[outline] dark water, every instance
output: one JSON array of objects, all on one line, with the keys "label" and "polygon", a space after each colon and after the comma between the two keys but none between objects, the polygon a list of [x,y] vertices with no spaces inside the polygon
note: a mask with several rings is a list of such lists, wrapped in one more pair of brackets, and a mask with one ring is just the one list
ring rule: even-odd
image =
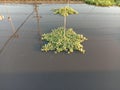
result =
[{"label": "dark water", "polygon": [[0,77],[0,86],[1,90],[57,90],[55,89],[60,90],[119,90],[120,88],[119,84],[120,82],[120,77],[119,79],[120,73],[120,72],[67,72],[49,72],[45,73],[40,72],[42,73],[30,73],[12,74],[1,74]]},{"label": "dark water", "polygon": [[82,34],[89,39],[84,44],[86,50],[86,54],[84,55],[76,51],[72,54],[69,55],[65,53],[55,54],[52,52],[45,53],[40,51],[41,47],[43,43],[39,41],[40,37],[38,33],[38,29],[40,30],[40,34],[46,33],[51,31],[51,29],[59,27],[63,25],[63,17],[57,15],[53,15],[51,9],[63,6],[65,5],[51,5],[47,4],[39,5],[38,12],[41,17],[40,19],[36,19],[37,12],[31,13],[35,7],[35,5],[22,5],[8,4],[7,8],[9,12],[8,13],[5,6],[0,4],[0,14],[4,15],[5,19],[2,21],[0,21],[0,48],[2,48],[12,33],[12,29],[7,19],[8,16],[11,15],[13,23],[15,27],[19,31],[16,33],[20,36],[18,38],[14,38],[9,41],[2,52],[0,54],[0,90],[120,90],[120,85],[119,87],[120,79],[119,80],[120,72],[120,24],[119,26],[120,20],[120,8],[116,7],[109,7],[106,8],[96,7],[83,4],[70,5],[74,8],[79,11],[79,14],[70,16],[67,19],[67,27],[74,28],[75,31]]}]

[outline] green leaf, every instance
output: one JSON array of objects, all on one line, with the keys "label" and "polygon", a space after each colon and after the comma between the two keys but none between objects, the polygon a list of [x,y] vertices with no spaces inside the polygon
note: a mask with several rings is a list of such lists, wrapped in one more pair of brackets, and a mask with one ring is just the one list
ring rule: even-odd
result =
[{"label": "green leaf", "polygon": [[70,53],[71,53],[75,50],[77,50],[83,53],[84,55],[85,51],[84,48],[82,44],[85,40],[86,40],[88,39],[81,34],[78,34],[74,32],[72,28],[66,30],[66,35],[64,39],[64,33],[63,35],[64,31],[64,28],[62,27],[58,27],[60,28],[54,29],[53,28],[52,32],[45,34],[42,35],[42,40],[49,42],[47,44],[43,45],[41,50],[46,52],[49,51],[54,50],[55,52],[56,53],[64,51]]}]

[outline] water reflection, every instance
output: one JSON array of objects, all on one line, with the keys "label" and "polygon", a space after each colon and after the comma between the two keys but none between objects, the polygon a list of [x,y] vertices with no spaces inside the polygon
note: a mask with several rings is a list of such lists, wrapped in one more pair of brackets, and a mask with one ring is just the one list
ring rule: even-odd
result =
[{"label": "water reflection", "polygon": [[39,5],[35,4],[34,3],[34,8],[36,16],[35,16],[37,21],[37,25],[38,33],[41,37],[40,25],[40,20],[41,16],[39,14]]},{"label": "water reflection", "polygon": [[1,22],[4,18],[5,17],[0,14],[0,20]]},{"label": "water reflection", "polygon": [[[78,52],[76,52],[70,55],[66,55],[65,53],[61,53],[56,55],[52,52],[45,53],[40,51],[40,48],[38,48],[40,45],[38,39],[36,39],[37,33],[37,32],[41,34],[41,32],[44,33],[51,32],[51,29],[58,27],[62,25],[63,25],[63,17],[62,17],[58,15],[53,15],[51,9],[58,7],[65,6],[63,5],[51,5],[47,4],[49,5],[19,5],[17,6],[9,5],[9,9],[11,13],[14,24],[16,28],[16,32],[20,35],[18,39],[14,39],[11,43],[7,44],[8,46],[4,52],[4,54],[1,54],[0,59],[0,69],[5,72],[11,71],[15,72],[19,72],[19,71],[23,72],[32,71],[30,72],[39,71],[70,71],[91,70],[116,70],[116,69],[120,70],[120,64],[119,66],[120,58],[119,54],[120,52],[120,41],[119,43],[120,30],[119,32],[120,27],[119,23],[120,21],[120,17],[119,12],[120,14],[120,9],[118,8],[105,8],[105,10],[102,9],[104,8],[97,7],[91,12],[90,12],[93,8],[92,6],[82,5],[72,5],[70,6],[74,8],[80,12],[80,14],[76,15],[71,15],[67,18],[68,22],[68,27],[71,27],[78,33],[84,34],[85,36],[89,38],[89,39],[85,44],[86,53],[87,54],[83,55]],[[5,32],[4,28],[5,29],[9,30],[10,28],[5,24],[9,22],[3,20],[0,25],[3,30],[0,31],[0,35],[2,35],[2,32]],[[7,41],[2,38],[0,38],[0,43],[5,43],[1,41]],[[32,17],[35,13],[36,18],[32,18]],[[46,18],[40,18],[40,14],[41,15]],[[7,16],[5,12],[3,15]],[[35,46],[37,46],[36,50]],[[16,9],[15,11],[13,10]],[[4,35],[7,33],[3,34]]]},{"label": "water reflection", "polygon": [[6,1],[4,4],[5,10],[6,8],[8,22],[9,22],[12,30],[12,34],[15,36],[13,37],[18,37],[18,35],[16,34],[14,34],[16,31],[14,24],[12,20],[12,18],[8,8],[6,4]]},{"label": "water reflection", "polygon": [[39,5],[35,3],[34,5],[33,3],[33,12],[23,21],[17,29],[15,29],[15,27],[13,23],[12,18],[8,9],[6,5],[5,7],[7,12],[7,16],[9,16],[7,18],[9,23],[10,23],[12,30],[12,34],[8,39],[3,46],[0,51],[1,54],[2,52],[9,42],[11,40],[13,39],[11,38],[18,38],[19,37],[18,32],[27,21],[33,14],[34,13],[35,13],[35,17],[37,22],[37,28],[38,34],[40,37],[39,39],[41,40],[41,36],[40,25],[40,20],[41,16],[39,14]]},{"label": "water reflection", "polygon": [[6,4],[5,3],[5,8],[7,12],[7,16],[6,14],[7,18],[8,22],[9,22],[12,29],[12,36],[11,34],[9,38],[8,36],[8,38],[1,48],[0,49],[0,54],[1,54],[7,45],[7,43],[8,45],[10,41],[14,38],[18,38],[20,36],[17,34],[18,32],[21,28],[27,21],[31,16],[32,14],[33,16],[34,11],[33,9],[32,13],[29,14],[27,18],[23,21],[17,29],[16,30],[13,22],[12,17],[10,13]]}]

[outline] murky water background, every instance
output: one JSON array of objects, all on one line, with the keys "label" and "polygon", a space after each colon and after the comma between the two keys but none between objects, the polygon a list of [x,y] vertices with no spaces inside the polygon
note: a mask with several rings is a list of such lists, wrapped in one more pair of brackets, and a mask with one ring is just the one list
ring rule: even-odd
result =
[{"label": "murky water background", "polygon": [[59,27],[63,25],[63,17],[56,15],[52,13],[51,9],[60,7],[65,5],[61,5],[51,4],[52,5],[46,4],[38,5],[38,12],[41,17],[39,21],[36,17],[36,12],[32,13],[36,5],[12,4],[8,4],[7,6],[3,5],[0,5],[0,14],[4,15],[5,19],[2,21],[0,21],[0,48],[4,47],[4,44],[12,34],[12,29],[7,19],[8,16],[11,15],[13,23],[16,29],[19,29],[17,33],[19,36],[18,38],[14,38],[6,45],[4,49],[0,55],[0,88],[4,90],[62,90],[116,90],[120,89],[119,82],[120,84],[119,74],[120,76],[120,17],[120,8],[116,7],[110,7],[104,8],[91,6],[83,4],[73,4],[70,6],[79,11],[79,14],[70,16],[67,19],[67,27],[73,28],[78,33],[84,34],[89,40],[84,43],[85,48],[87,53],[84,55],[76,51],[72,54],[69,55],[65,53],[55,54],[52,52],[45,53],[40,51],[41,45],[43,44],[39,40],[40,37],[38,33],[38,28],[41,34],[46,33],[51,31],[51,29]]}]

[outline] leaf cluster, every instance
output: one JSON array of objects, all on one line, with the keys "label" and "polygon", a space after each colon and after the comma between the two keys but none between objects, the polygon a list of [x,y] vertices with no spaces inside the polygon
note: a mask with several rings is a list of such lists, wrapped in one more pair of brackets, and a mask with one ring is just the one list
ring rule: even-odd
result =
[{"label": "leaf cluster", "polygon": [[113,0],[85,0],[86,3],[98,6],[111,6],[115,5],[115,1]]},{"label": "leaf cluster", "polygon": [[52,10],[54,11],[54,14],[58,14],[63,16],[67,16],[73,14],[78,14],[78,12],[72,8],[68,6],[67,6],[57,9]]},{"label": "leaf cluster", "polygon": [[116,0],[116,5],[119,6],[120,6],[120,0]]},{"label": "leaf cluster", "polygon": [[47,44],[43,45],[41,50],[47,52],[47,51],[51,51],[54,50],[55,52],[56,53],[64,51],[70,53],[71,53],[75,50],[77,50],[83,53],[84,55],[85,51],[82,44],[85,40],[86,40],[88,39],[81,34],[78,34],[74,32],[72,28],[66,30],[65,37],[64,36],[64,28],[62,27],[58,27],[60,28],[54,29],[53,28],[52,32],[45,34],[42,35],[42,40],[48,41],[47,42]]}]

